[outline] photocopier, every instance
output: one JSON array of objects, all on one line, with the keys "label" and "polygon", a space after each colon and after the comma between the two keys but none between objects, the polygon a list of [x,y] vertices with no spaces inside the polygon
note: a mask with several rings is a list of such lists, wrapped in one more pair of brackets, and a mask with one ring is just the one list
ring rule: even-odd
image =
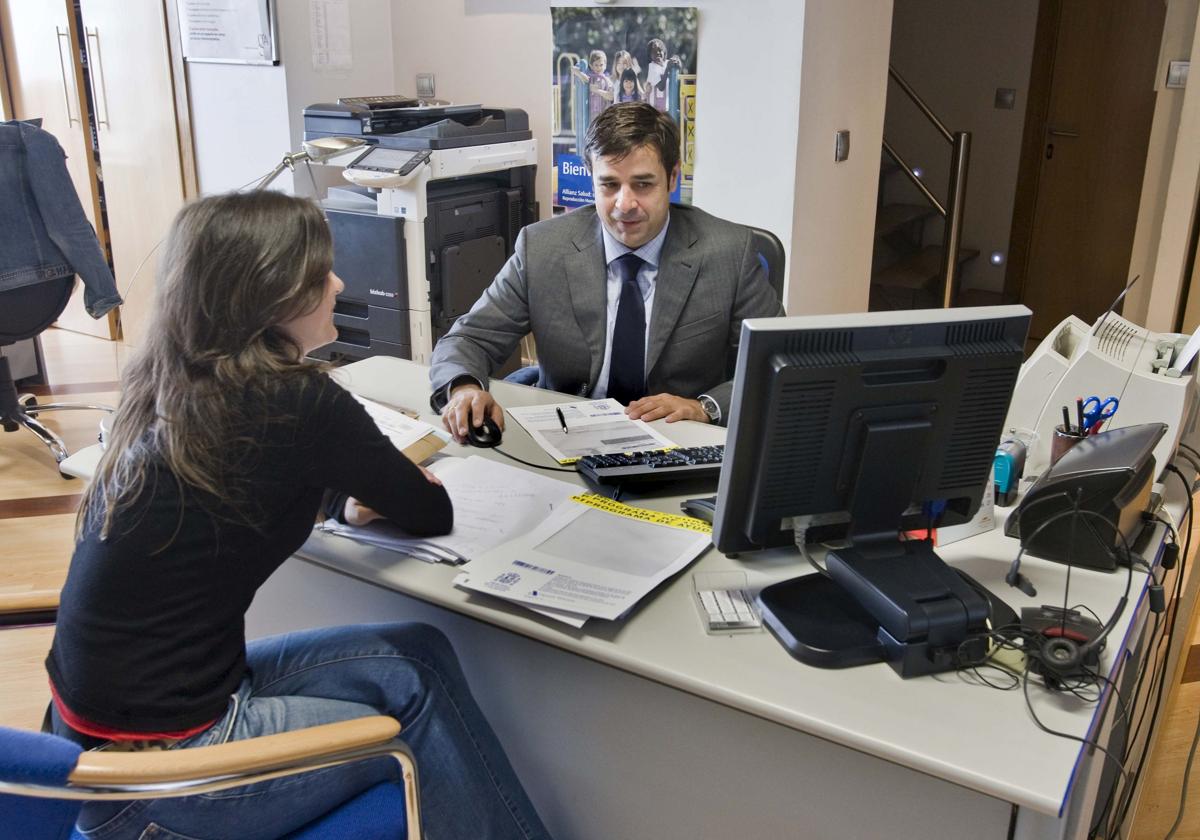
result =
[{"label": "photocopier", "polygon": [[303,109],[304,141],[327,137],[359,137],[367,144],[338,158],[346,185],[330,187],[322,203],[334,240],[334,270],[346,285],[334,308],[338,339],[314,354],[327,358],[357,359],[387,354],[428,364],[434,343],[474,304],[512,253],[518,231],[538,218],[535,190],[537,148],[524,110],[435,103],[397,97],[361,97],[311,105]]}]

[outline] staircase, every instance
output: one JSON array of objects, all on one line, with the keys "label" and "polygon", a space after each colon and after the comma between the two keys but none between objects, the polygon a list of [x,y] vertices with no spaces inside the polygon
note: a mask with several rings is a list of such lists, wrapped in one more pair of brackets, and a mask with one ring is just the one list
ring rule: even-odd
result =
[{"label": "staircase", "polygon": [[[877,211],[869,306],[871,310],[947,307],[960,302],[958,282],[963,264],[979,255],[979,251],[961,247],[962,217],[964,205],[971,136],[969,132],[951,132],[893,67],[889,67],[889,76],[952,148],[948,194],[944,203],[935,196],[884,137]],[[903,174],[917,190],[922,203],[882,203],[886,185],[896,174]],[[944,220],[941,243],[927,244],[926,228],[935,228],[938,215]]]}]

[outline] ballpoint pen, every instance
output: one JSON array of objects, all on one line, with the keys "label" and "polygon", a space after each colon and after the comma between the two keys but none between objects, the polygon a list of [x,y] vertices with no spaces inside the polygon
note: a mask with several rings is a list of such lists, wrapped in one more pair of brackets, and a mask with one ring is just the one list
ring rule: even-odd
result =
[{"label": "ballpoint pen", "polygon": [[569,433],[569,432],[562,409],[557,407],[556,406],[555,411],[558,419],[560,423],[562,429],[564,433]]}]

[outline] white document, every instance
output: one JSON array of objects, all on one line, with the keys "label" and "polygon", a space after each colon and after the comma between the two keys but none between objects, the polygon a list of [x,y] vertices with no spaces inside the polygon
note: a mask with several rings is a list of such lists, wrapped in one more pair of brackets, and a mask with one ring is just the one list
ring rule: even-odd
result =
[{"label": "white document", "polygon": [[[587,621],[588,616],[580,614],[534,606],[527,604],[518,605],[543,616],[566,624],[577,629],[582,628]],[[469,573],[462,572],[454,580],[454,584],[463,588],[469,589],[468,583]]]},{"label": "white document", "polygon": [[613,620],[621,616],[667,578],[686,567],[711,544],[711,534],[699,527],[670,524],[697,520],[631,508],[606,501],[611,510],[622,509],[633,514],[611,512],[586,503],[574,502],[559,507],[540,526],[474,558],[465,570],[462,586],[530,606]]},{"label": "white document", "polygon": [[617,400],[611,398],[602,400],[567,402],[551,405],[529,406],[507,409],[508,413],[528,432],[543,450],[560,463],[570,463],[584,456],[674,448],[678,446],[644,422],[631,420],[625,414],[625,409]]},{"label": "white document", "polygon": [[353,68],[350,10],[346,0],[310,0],[310,37],[312,68],[319,72],[336,71],[345,72]]},{"label": "white document", "polygon": [[429,562],[442,562],[459,565],[516,536],[532,530],[580,489],[575,485],[475,456],[464,458],[448,457],[438,460],[429,468],[443,483],[454,508],[454,527],[450,534],[431,538],[413,538],[391,522],[379,520],[362,527],[348,526],[329,519],[318,526],[322,531],[402,552]]},{"label": "white document", "polygon": [[449,436],[443,431],[430,424],[409,417],[399,411],[368,399],[352,394],[355,400],[362,404],[381,431],[388,437],[396,448],[401,451],[431,433],[447,441]]}]

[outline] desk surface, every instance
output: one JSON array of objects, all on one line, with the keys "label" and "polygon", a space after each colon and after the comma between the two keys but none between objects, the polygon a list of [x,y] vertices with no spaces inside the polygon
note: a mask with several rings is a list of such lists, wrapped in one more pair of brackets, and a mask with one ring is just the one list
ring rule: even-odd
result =
[{"label": "desk surface", "polygon": [[[1057,815],[1070,793],[1083,749],[1080,743],[1038,731],[1019,691],[1004,692],[969,682],[954,673],[903,681],[886,663],[844,670],[822,670],[794,661],[768,632],[711,637],[704,632],[692,600],[692,572],[734,569],[746,572],[752,589],[811,570],[794,550],[779,550],[731,559],[710,548],[691,568],[667,583],[622,621],[591,620],[582,630],[574,630],[497,599],[453,587],[454,570],[316,532],[298,554],[305,559],[716,702],[1049,815]],[[1062,600],[1066,568],[1028,557],[1022,571],[1035,582],[1041,597],[1031,599],[1003,582],[1017,545],[997,530],[940,549],[941,557],[967,572],[1016,608]],[[440,422],[427,410],[427,368],[401,360],[378,357],[341,368],[336,377],[356,393],[390,404],[418,409],[429,422]],[[1034,682],[1029,694],[1041,720],[1050,728],[1085,738],[1097,723],[1102,705],[1085,703],[1069,695],[1046,693]],[[1125,588],[1126,572],[1110,574],[1074,569],[1069,599],[1107,618]],[[1110,637],[1103,664],[1109,670],[1145,595],[1146,575],[1135,572],[1129,606]],[[683,446],[723,441],[724,430],[690,422],[669,424],[654,424]],[[492,388],[504,406],[556,403],[568,396],[497,382]],[[502,448],[519,458],[553,465],[517,423],[509,420]],[[623,498],[632,504],[676,513],[682,495]],[[497,452],[450,445],[446,451],[455,455],[474,454],[513,464]],[[584,484],[577,476],[559,472],[555,477]]]}]

